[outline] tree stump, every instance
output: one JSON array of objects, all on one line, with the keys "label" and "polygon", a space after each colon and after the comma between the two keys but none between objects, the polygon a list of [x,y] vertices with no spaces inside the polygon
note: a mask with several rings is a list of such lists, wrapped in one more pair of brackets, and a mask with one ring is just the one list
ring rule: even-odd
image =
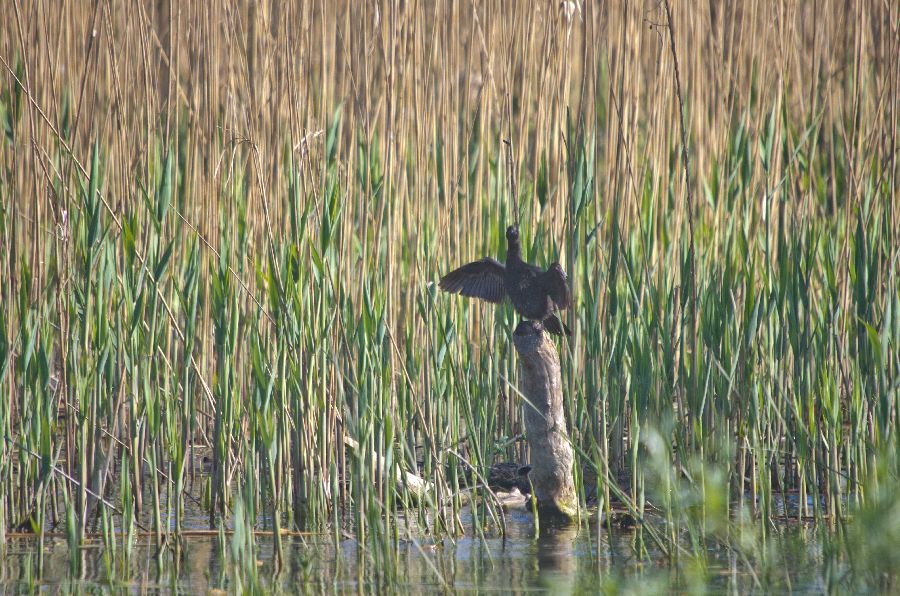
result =
[{"label": "tree stump", "polygon": [[524,418],[527,439],[530,447],[532,468],[529,474],[540,517],[571,518],[577,516],[577,503],[572,471],[574,457],[572,447],[568,437],[564,412],[559,357],[554,343],[537,321],[522,321],[516,328],[513,339],[519,358],[519,387],[525,399]]}]

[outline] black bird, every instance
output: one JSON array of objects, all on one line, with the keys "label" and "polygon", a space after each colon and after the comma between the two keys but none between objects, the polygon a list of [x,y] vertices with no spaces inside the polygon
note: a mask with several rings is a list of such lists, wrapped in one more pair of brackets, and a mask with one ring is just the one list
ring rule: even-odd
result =
[{"label": "black bird", "polygon": [[566,275],[559,263],[553,263],[546,271],[522,261],[518,226],[509,226],[506,233],[508,247],[505,266],[495,259],[488,257],[465,265],[445,275],[440,281],[439,287],[444,291],[482,299],[492,303],[498,303],[508,296],[518,314],[527,319],[540,321],[546,331],[558,335],[571,335],[571,331],[553,312],[571,307],[571,295]]}]

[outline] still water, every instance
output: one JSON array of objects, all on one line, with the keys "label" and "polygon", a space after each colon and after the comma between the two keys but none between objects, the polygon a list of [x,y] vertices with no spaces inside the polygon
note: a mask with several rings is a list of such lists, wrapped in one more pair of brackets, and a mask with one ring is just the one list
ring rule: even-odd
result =
[{"label": "still water", "polygon": [[720,546],[688,547],[676,558],[666,557],[638,529],[591,525],[544,528],[537,537],[531,512],[519,510],[507,514],[508,536],[434,541],[401,539],[397,548],[379,554],[346,537],[336,542],[333,536],[316,535],[284,537],[286,563],[277,569],[272,536],[258,536],[256,553],[247,560],[236,560],[231,535],[190,536],[159,558],[152,536],[141,536],[126,564],[121,554],[112,563],[99,539],[80,550],[74,562],[64,537],[56,535],[46,538],[41,575],[35,538],[9,536],[0,559],[0,592],[94,593],[117,592],[146,593],[292,592],[371,592],[380,591],[422,593],[448,591],[510,593],[543,592],[557,594],[606,592],[610,593],[723,592],[824,592],[843,571],[826,561],[822,530],[796,525],[781,527],[767,538],[764,552],[749,554]]}]

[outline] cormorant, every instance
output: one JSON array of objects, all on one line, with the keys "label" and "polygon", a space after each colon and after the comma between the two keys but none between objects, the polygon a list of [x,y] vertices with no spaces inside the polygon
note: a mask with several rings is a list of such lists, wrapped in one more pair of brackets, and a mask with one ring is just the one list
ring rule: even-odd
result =
[{"label": "cormorant", "polygon": [[557,261],[545,271],[522,260],[518,227],[514,225],[507,228],[506,235],[508,245],[505,266],[495,259],[488,257],[465,265],[445,275],[440,281],[439,287],[444,291],[482,299],[492,303],[498,303],[508,296],[518,314],[527,319],[540,321],[544,329],[556,335],[571,335],[571,331],[553,312],[571,307],[571,296],[566,274]]}]

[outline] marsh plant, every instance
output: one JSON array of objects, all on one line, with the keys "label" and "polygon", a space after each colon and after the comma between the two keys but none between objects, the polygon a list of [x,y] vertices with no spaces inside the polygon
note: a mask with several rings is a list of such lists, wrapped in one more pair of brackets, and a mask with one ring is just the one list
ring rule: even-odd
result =
[{"label": "marsh plant", "polygon": [[[609,3],[391,2],[73,3],[9,0],[0,34],[0,549],[16,534],[66,535],[77,576],[80,547],[101,536],[109,577],[125,576],[137,541],[175,553],[198,524],[220,532],[221,552],[236,559],[232,588],[259,589],[257,539],[270,531],[277,560],[290,533],[321,532],[336,545],[352,539],[369,577],[402,574],[397,545],[411,539],[497,536],[504,514],[472,475],[499,461],[527,462],[512,336],[516,314],[439,294],[435,281],[455,264],[504,252],[504,228],[520,214],[525,260],[546,265],[558,259],[568,273],[575,305],[565,316],[574,336],[559,343],[576,478],[594,540],[603,541],[618,510],[637,522],[636,557],[647,557],[646,546],[704,580],[706,548],[726,547],[762,586],[779,529],[799,522],[825,534],[829,587],[893,586],[897,546],[900,213],[897,136],[900,119],[900,7],[890,2]],[[407,473],[424,478],[429,490],[410,492]],[[44,573],[40,558],[22,580]]]}]

